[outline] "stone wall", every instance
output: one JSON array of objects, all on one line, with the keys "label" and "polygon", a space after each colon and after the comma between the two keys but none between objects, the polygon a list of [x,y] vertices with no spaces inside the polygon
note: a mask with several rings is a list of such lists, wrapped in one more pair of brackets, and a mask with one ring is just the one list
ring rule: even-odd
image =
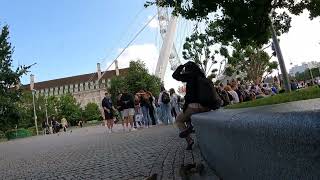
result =
[{"label": "stone wall", "polygon": [[320,179],[320,99],[315,99],[311,100],[301,101],[283,104],[244,109],[228,110],[222,110],[194,115],[192,119],[195,126],[197,136],[202,153],[212,169],[223,179],[316,179]]}]

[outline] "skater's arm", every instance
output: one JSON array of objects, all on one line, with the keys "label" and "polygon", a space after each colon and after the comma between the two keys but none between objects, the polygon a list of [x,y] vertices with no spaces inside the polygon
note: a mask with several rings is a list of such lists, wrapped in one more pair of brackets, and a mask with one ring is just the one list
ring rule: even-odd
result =
[{"label": "skater's arm", "polygon": [[189,72],[190,73],[183,72],[184,66],[185,65],[180,65],[173,74],[172,77],[178,81],[185,82],[186,82],[192,78],[193,76],[193,74]]}]

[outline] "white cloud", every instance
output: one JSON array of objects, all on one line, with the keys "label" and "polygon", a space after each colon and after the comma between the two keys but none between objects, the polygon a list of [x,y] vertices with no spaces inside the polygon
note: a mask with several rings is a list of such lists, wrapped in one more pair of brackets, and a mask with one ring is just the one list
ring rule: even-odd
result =
[{"label": "white cloud", "polygon": [[[158,29],[159,27],[159,23],[157,17],[156,17],[152,19],[148,26],[150,29]],[[153,17],[149,16],[148,19],[149,20]]]},{"label": "white cloud", "polygon": [[280,39],[280,43],[282,50],[287,69],[291,68],[290,61],[293,65],[297,64],[301,64],[302,62],[315,61],[320,61],[320,46],[319,44],[320,40],[319,33],[320,25],[320,21],[319,23],[320,18],[317,18],[311,21],[308,17],[309,13],[305,12],[302,15],[293,17],[292,20],[292,27],[289,32],[289,33],[282,35]]},{"label": "white cloud", "polygon": [[[118,59],[119,68],[125,68],[129,67],[129,62],[133,60],[137,60],[139,59],[143,61],[145,63],[148,70],[150,74],[154,74],[156,67],[159,55],[159,54],[158,50],[155,44],[149,44],[145,43],[147,44],[141,44],[139,45],[137,44],[129,46],[126,50]],[[177,90],[178,86],[182,86],[182,83],[178,82],[172,78],[172,74],[173,72],[171,69],[170,71],[169,62],[168,65],[164,80],[165,85],[166,89],[168,89],[173,88]],[[114,63],[110,68],[110,70],[114,69]],[[124,49],[119,49],[119,54],[122,50]],[[109,61],[108,65],[111,63]]]},{"label": "white cloud", "polygon": [[[149,73],[154,73],[156,66],[157,61],[159,54],[157,48],[154,44],[143,44],[139,45],[132,45],[128,47],[118,59],[119,68],[125,68],[129,67],[129,65],[130,61],[139,59],[143,61],[146,65],[149,71]],[[114,69],[114,65],[112,65],[110,69]],[[124,49],[119,49],[119,54],[122,50]]]}]

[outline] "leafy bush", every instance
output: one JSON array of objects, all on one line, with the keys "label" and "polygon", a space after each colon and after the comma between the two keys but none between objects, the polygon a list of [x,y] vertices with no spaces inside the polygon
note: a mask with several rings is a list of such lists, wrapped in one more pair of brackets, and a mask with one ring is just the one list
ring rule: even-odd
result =
[{"label": "leafy bush", "polygon": [[98,119],[100,119],[101,113],[99,109],[99,106],[95,103],[88,103],[85,107],[83,114],[86,121],[100,120]]},{"label": "leafy bush", "polygon": [[[30,127],[27,129],[32,135],[33,136],[37,135],[36,132],[36,128],[34,127]],[[41,131],[41,128],[38,127],[38,130]]]},{"label": "leafy bush", "polygon": [[18,130],[13,129],[6,131],[5,135],[9,141],[11,139],[22,138],[32,136],[32,134],[29,130],[21,128],[22,129],[16,129]]}]

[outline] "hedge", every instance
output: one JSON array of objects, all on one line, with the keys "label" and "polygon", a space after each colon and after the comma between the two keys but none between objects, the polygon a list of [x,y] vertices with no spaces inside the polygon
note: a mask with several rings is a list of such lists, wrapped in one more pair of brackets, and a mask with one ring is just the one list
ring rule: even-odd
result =
[{"label": "hedge", "polygon": [[11,139],[22,138],[32,136],[32,132],[29,131],[29,130],[21,128],[22,129],[13,129],[6,131],[5,135],[9,141]]}]

